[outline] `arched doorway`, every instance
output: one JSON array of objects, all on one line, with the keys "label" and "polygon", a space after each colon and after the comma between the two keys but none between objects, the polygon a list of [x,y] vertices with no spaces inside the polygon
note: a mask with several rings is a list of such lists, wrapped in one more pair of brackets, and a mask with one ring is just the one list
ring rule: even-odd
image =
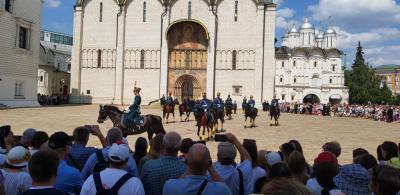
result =
[{"label": "arched doorway", "polygon": [[168,52],[168,92],[172,92],[176,97],[181,98],[187,96],[193,98],[200,98],[201,92],[206,90],[208,50],[208,33],[204,26],[199,22],[195,20],[181,20],[173,23],[167,28]]},{"label": "arched doorway", "polygon": [[306,95],[303,99],[303,103],[309,103],[313,104],[316,103],[320,103],[320,100],[318,96],[314,94],[310,94]]},{"label": "arched doorway", "polygon": [[340,95],[336,94],[332,95],[329,97],[329,102],[332,104],[340,104],[342,100],[342,97]]}]

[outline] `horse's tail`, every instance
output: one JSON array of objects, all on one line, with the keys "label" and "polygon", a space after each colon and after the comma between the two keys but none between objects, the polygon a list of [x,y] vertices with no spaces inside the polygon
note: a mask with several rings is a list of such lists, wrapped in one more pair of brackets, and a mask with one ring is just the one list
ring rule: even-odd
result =
[{"label": "horse's tail", "polygon": [[162,122],[162,118],[160,116],[154,115],[149,115],[151,120],[150,121],[150,126],[153,126],[151,127],[155,129],[153,129],[155,134],[166,134],[166,132],[163,126]]}]

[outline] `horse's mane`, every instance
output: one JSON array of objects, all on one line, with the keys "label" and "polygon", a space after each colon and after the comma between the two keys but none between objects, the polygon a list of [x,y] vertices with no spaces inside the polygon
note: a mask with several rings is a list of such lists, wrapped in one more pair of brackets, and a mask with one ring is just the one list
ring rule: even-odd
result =
[{"label": "horse's mane", "polygon": [[109,109],[117,112],[121,114],[123,114],[123,110],[122,112],[118,107],[111,105],[105,105],[104,107],[110,108]]}]

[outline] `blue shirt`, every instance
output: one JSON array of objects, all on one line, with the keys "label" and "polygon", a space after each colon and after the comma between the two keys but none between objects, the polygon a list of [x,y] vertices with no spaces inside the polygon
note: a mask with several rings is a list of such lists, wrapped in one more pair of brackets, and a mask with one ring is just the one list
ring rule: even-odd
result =
[{"label": "blue shirt", "polygon": [[239,173],[237,169],[241,169],[243,176],[244,190],[244,194],[247,195],[251,194],[251,190],[252,188],[251,184],[252,176],[252,166],[251,161],[247,160],[245,160],[240,164],[236,167],[235,167],[231,165],[222,165],[218,162],[215,166],[216,173],[217,172],[230,189],[232,193],[236,195],[240,194],[240,182]]},{"label": "blue shirt", "polygon": [[[183,178],[177,179],[171,179],[166,182],[164,186],[163,193],[165,195],[178,195],[182,194],[189,195],[196,195],[200,189],[202,183],[208,178],[205,176],[188,175]],[[202,194],[209,195],[230,195],[232,194],[229,189],[224,183],[220,182],[216,182],[208,181],[206,186],[203,191]]]},{"label": "blue shirt", "polygon": [[[85,181],[93,172],[93,170],[98,161],[97,160],[96,154],[94,152],[88,159],[83,169],[82,170],[82,177]],[[139,176],[137,168],[135,161],[132,156],[131,154],[128,159],[127,166],[124,170],[136,177],[138,177]],[[102,150],[103,155],[106,162],[109,161],[108,158],[108,152],[110,148],[110,145]]]},{"label": "blue shirt", "polygon": [[65,161],[66,160],[61,160],[59,165],[58,167],[56,180],[54,186],[58,189],[66,193],[75,194],[79,194],[82,186],[83,184],[83,180],[79,171],[75,168],[68,165]]},{"label": "blue shirt", "polygon": [[180,160],[176,157],[162,156],[158,159],[154,160],[148,160],[143,166],[140,177],[144,187],[146,195],[158,195],[162,194],[163,189],[165,182],[169,179],[174,179],[178,178],[183,175],[187,168],[185,164]]},{"label": "blue shirt", "polygon": [[70,149],[69,151],[69,156],[68,155],[65,159],[68,165],[77,168],[71,161],[69,157],[70,155],[76,163],[79,168],[82,170],[89,156],[96,152],[99,149],[97,149],[93,147],[85,147],[84,145],[78,144],[73,144]]}]

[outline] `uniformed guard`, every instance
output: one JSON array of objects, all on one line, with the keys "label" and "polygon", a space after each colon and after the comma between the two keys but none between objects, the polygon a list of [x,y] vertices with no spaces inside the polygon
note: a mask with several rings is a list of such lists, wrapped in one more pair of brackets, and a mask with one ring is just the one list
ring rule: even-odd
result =
[{"label": "uniformed guard", "polygon": [[242,104],[242,112],[244,113],[247,102],[247,100],[246,96],[244,96]]},{"label": "uniformed guard", "polygon": [[133,91],[135,96],[133,104],[129,106],[129,110],[125,117],[124,118],[124,126],[131,128],[137,129],[137,125],[134,120],[140,113],[141,98],[140,94],[141,88],[135,86]]},{"label": "uniformed guard", "polygon": [[232,106],[233,102],[233,101],[230,95],[228,93],[228,96],[225,102],[226,105]]},{"label": "uniformed guard", "polygon": [[174,102],[171,91],[168,95],[167,99],[166,100],[166,104],[169,105],[173,105]]},{"label": "uniformed guard", "polygon": [[207,98],[206,92],[203,93],[203,98],[200,103],[202,108],[203,108],[204,111],[207,111],[211,105],[211,101],[208,99]]},{"label": "uniformed guard", "polygon": [[256,107],[255,106],[255,100],[254,100],[252,95],[251,94],[250,99],[248,102],[248,105],[252,108]]},{"label": "uniformed guard", "polygon": [[218,92],[217,95],[218,96],[214,98],[214,103],[217,107],[218,108],[223,108],[224,104],[223,106],[224,103],[221,97],[220,96],[220,92]]}]

